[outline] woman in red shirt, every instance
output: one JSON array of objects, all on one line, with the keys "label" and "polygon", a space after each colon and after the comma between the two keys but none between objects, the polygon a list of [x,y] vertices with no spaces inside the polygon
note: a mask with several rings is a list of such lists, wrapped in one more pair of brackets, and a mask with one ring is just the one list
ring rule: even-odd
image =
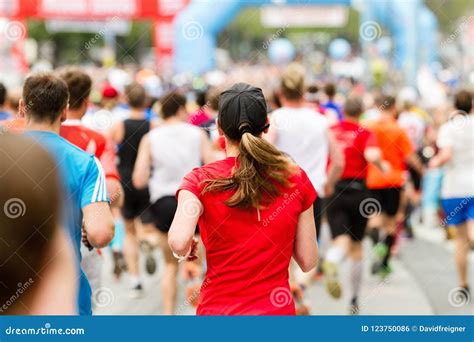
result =
[{"label": "woman in red shirt", "polygon": [[316,193],[305,172],[280,151],[260,137],[269,128],[266,103],[262,90],[240,82],[221,94],[219,104],[218,128],[219,134],[225,136],[227,158],[195,169],[186,176],[177,193],[178,207],[169,234],[169,243],[176,256],[183,260],[195,259],[196,243],[193,236],[198,223],[206,251],[207,273],[201,289],[197,315],[295,315],[295,308],[289,285],[288,268],[292,255],[304,272],[315,268],[317,261],[317,247],[312,204],[316,197]]}]

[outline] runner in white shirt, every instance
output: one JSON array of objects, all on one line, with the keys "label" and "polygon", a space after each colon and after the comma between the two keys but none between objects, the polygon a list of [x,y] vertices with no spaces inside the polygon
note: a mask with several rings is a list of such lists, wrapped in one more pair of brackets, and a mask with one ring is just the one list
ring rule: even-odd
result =
[{"label": "runner in white shirt", "polygon": [[[299,64],[291,64],[283,73],[281,81],[280,96],[282,107],[274,111],[271,115],[271,120],[269,132],[266,136],[267,140],[275,144],[277,148],[289,155],[307,174],[318,194],[313,206],[318,239],[323,213],[323,198],[333,193],[334,185],[342,173],[344,164],[342,151],[338,145],[330,129],[326,117],[312,109],[305,106],[304,96],[304,70]],[[302,276],[298,271],[295,277],[298,284],[303,290],[307,285],[313,273],[309,272]],[[331,161],[330,166],[327,170],[329,157]],[[303,298],[295,298],[297,302]]]},{"label": "runner in white shirt", "polygon": [[437,144],[440,149],[437,155],[430,160],[429,166],[433,168],[445,165],[445,170],[441,193],[442,204],[445,215],[444,225],[456,228],[455,246],[456,250],[455,255],[459,279],[458,294],[467,300],[471,299],[468,285],[467,272],[469,246],[474,242],[474,178],[473,174],[474,166],[474,117],[472,113],[472,95],[467,91],[459,91],[455,97],[455,106],[457,113],[448,122],[441,126],[438,135]]},{"label": "runner in white shirt", "polygon": [[[175,91],[164,96],[161,100],[161,113],[163,120],[159,126],[151,130],[141,141],[132,179],[135,188],[149,188],[151,205],[150,209],[153,215],[154,223],[160,234],[159,242],[165,259],[165,267],[162,279],[162,291],[164,310],[164,314],[169,315],[175,313],[177,284],[178,261],[173,255],[168,243],[167,235],[174,217],[177,206],[177,201],[175,195],[185,175],[205,163],[213,160],[212,148],[206,133],[200,128],[187,123],[188,114],[185,109],[186,100],[184,96]],[[188,208],[191,212],[194,208]]]}]

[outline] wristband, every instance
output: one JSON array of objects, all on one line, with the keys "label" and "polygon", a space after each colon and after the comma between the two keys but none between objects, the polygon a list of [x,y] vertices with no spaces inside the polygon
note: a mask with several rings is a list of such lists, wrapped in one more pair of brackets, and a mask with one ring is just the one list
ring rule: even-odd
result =
[{"label": "wristband", "polygon": [[172,252],[173,256],[177,259],[178,259],[178,263],[180,263],[187,260],[191,252],[191,247],[186,254],[187,255],[181,256],[183,255],[179,255],[173,251]]}]

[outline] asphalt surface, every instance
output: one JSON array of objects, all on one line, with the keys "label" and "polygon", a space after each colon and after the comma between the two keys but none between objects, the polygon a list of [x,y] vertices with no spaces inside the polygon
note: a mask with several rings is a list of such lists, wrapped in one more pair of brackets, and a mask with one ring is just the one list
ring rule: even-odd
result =
[{"label": "asphalt surface", "polygon": [[[402,240],[398,253],[392,260],[393,273],[384,280],[369,273],[371,249],[369,240],[364,242],[365,259],[364,266],[364,277],[359,302],[361,309],[360,314],[368,315],[472,315],[474,311],[473,302],[467,304],[454,297],[453,290],[458,286],[454,263],[454,253],[452,243],[445,241],[441,228],[425,228],[421,227],[416,230],[416,238],[412,240]],[[112,274],[112,262],[109,250],[104,250],[102,276],[100,287],[96,287],[94,299],[96,306],[93,314],[102,315],[157,315],[162,314],[160,287],[160,281],[163,269],[160,251],[154,251],[159,264],[157,273],[151,276],[143,273],[144,288],[143,297],[131,300],[127,287],[128,281],[126,273],[118,281]],[[338,300],[331,298],[326,292],[323,281],[313,281],[305,293],[305,302],[311,309],[312,315],[348,315],[349,292],[347,287],[348,281],[349,262],[344,262],[339,270],[343,291],[342,298]],[[184,295],[186,284],[180,279],[178,286],[177,315],[195,315],[195,309],[187,303]],[[473,274],[474,256],[471,251],[470,258],[470,279],[474,280]]]}]

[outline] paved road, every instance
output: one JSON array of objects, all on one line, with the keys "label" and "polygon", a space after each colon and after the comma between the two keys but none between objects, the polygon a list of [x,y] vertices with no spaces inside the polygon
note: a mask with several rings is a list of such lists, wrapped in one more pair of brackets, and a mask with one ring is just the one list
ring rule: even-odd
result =
[{"label": "paved road", "polygon": [[[369,274],[369,262],[365,263],[364,281],[360,298],[361,314],[368,315],[422,315],[441,314],[450,315],[474,313],[474,305],[456,306],[456,302],[449,301],[449,293],[456,285],[452,246],[444,241],[441,229],[428,230],[420,228],[417,239],[410,241],[403,241],[398,256],[393,259],[393,272],[391,276],[383,281]],[[102,289],[99,293],[98,300],[99,307],[95,310],[95,314],[115,315],[119,314],[134,315],[153,315],[162,314],[159,281],[161,276],[160,267],[157,274],[153,276],[145,276],[145,289],[144,296],[139,299],[129,299],[126,287],[126,277],[119,281],[114,280],[111,274],[111,261],[106,250],[104,253],[104,264],[102,284]],[[342,315],[347,314],[348,292],[343,290],[343,297],[339,300],[330,299],[321,282],[313,282],[306,292],[306,301],[311,307],[311,313],[315,315]],[[184,292],[184,283],[179,283],[178,314],[186,315],[195,314],[194,309],[185,303]],[[344,263],[340,269],[342,284],[347,283],[349,263]],[[366,255],[370,255],[370,244],[366,240],[365,247]],[[472,267],[474,257],[471,252],[470,261]],[[156,257],[161,260],[160,252],[156,251]]]}]

